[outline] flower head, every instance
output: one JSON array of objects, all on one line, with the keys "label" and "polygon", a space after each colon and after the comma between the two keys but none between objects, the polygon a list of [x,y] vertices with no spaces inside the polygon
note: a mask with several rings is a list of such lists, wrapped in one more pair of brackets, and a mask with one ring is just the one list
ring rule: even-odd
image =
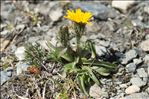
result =
[{"label": "flower head", "polygon": [[89,22],[92,16],[93,15],[89,12],[82,12],[81,9],[76,9],[75,13],[74,10],[70,11],[71,10],[67,10],[67,16],[64,16],[64,17],[73,21],[77,23],[90,24],[92,23]]}]

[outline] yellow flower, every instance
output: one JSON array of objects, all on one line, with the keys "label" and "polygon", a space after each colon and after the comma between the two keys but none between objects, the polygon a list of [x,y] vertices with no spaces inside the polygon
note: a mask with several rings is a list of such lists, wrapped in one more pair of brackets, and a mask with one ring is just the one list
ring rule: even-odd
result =
[{"label": "yellow flower", "polygon": [[70,11],[71,10],[67,10],[67,16],[65,16],[63,17],[71,20],[77,23],[90,24],[91,26],[91,23],[89,22],[92,16],[93,15],[89,12],[82,12],[81,9],[77,9],[75,13],[74,10]]}]

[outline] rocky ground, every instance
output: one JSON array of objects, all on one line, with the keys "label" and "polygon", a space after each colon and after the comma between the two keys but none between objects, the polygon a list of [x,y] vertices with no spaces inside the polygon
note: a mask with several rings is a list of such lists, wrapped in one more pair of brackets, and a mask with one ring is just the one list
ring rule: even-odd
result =
[{"label": "rocky ground", "polygon": [[[53,79],[57,79],[54,72],[57,72],[59,67],[53,67],[56,65],[50,64],[50,68],[54,68],[52,72],[48,73],[44,71],[41,71],[41,75],[37,77],[33,75],[25,73],[29,65],[24,61],[24,53],[25,49],[24,45],[29,42],[33,43],[38,42],[45,48],[45,41],[48,40],[55,45],[56,43],[56,34],[58,31],[58,29],[61,25],[68,24],[68,20],[64,19],[63,16],[66,13],[67,9],[74,8],[80,8],[86,11],[90,11],[93,15],[92,26],[87,26],[87,36],[84,36],[84,39],[89,38],[95,40],[96,46],[97,54],[106,60],[111,61],[117,62],[118,68],[117,72],[109,77],[101,79],[102,84],[101,86],[93,85],[90,89],[90,96],[96,99],[149,99],[149,1],[136,1],[132,0],[128,1],[123,1],[115,2],[118,0],[96,1],[90,1],[86,2],[81,1],[75,2],[65,1],[47,1],[39,2],[35,0],[34,2],[30,0],[28,1],[23,1],[7,0],[1,2],[1,20],[0,18],[1,26],[0,30],[1,32],[0,36],[1,44],[1,54],[0,52],[1,62],[0,60],[1,65],[0,69],[1,75],[1,99],[37,99],[37,96],[44,99],[53,99],[62,87],[54,86]],[[78,92],[76,99],[86,99],[84,95]],[[34,91],[37,90],[37,93]],[[72,41],[73,44],[73,38]]]}]

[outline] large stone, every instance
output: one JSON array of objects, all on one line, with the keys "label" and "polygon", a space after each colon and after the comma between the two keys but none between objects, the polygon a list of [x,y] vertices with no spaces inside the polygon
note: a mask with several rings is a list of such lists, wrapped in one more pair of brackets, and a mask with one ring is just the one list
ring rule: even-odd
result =
[{"label": "large stone", "polygon": [[130,82],[134,85],[138,85],[136,86],[141,87],[145,85],[147,83],[145,82],[140,78],[138,77],[134,77],[130,79]]},{"label": "large stone", "polygon": [[147,73],[145,72],[144,68],[139,68],[141,69],[137,69],[137,74],[138,72],[139,77],[147,77]]},{"label": "large stone", "polygon": [[115,18],[117,15],[116,11],[113,9],[109,7],[107,7],[99,2],[74,2],[72,3],[75,8],[81,8],[82,10],[89,11],[95,16],[93,17],[103,20],[107,20],[109,18]]},{"label": "large stone", "polygon": [[96,99],[100,99],[102,91],[100,87],[96,84],[95,84],[92,86],[91,87],[89,91],[90,96],[91,96]]},{"label": "large stone", "polygon": [[149,51],[149,39],[148,39],[144,41],[140,44],[141,49],[144,51]]},{"label": "large stone", "polygon": [[136,50],[132,49],[133,50],[130,50],[127,52],[125,54],[124,58],[123,58],[121,63],[124,64],[126,64],[133,59],[137,57],[138,54]]},{"label": "large stone", "polygon": [[17,60],[24,60],[25,56],[25,47],[23,46],[20,47],[19,46],[15,52],[15,56],[19,59]]},{"label": "large stone", "polygon": [[131,0],[127,1],[129,0],[123,1],[124,0],[120,1],[121,0],[117,1],[119,0],[113,0],[112,3],[112,7],[114,7],[120,9],[125,12],[126,12],[126,11],[130,5],[132,5],[135,1],[136,0]]},{"label": "large stone", "polygon": [[135,93],[140,91],[140,88],[139,87],[135,85],[132,85],[128,87],[125,91],[126,94],[130,94]]}]

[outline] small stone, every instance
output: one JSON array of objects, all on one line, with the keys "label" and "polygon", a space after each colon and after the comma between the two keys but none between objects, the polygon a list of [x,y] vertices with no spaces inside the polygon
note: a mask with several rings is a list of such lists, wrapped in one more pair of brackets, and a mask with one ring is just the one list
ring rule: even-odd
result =
[{"label": "small stone", "polygon": [[149,75],[149,63],[148,65],[148,77]]},{"label": "small stone", "polygon": [[101,46],[95,46],[95,47],[97,54],[97,55],[102,56],[106,54],[107,53],[107,49],[105,47]]},{"label": "small stone", "polygon": [[127,88],[127,84],[122,84],[118,86],[122,87],[120,88]]},{"label": "small stone", "polygon": [[1,78],[1,85],[2,85],[8,80],[9,80],[10,77],[7,76],[7,72],[3,71],[0,72]]},{"label": "small stone", "polygon": [[107,47],[111,44],[109,43],[111,42],[107,41],[100,40],[99,43],[101,46]]},{"label": "small stone", "polygon": [[137,73],[139,76],[140,77],[147,77],[147,73],[145,72],[144,68],[139,68],[141,69],[137,69]]},{"label": "small stone", "polygon": [[49,15],[52,21],[57,21],[62,17],[63,13],[62,12],[63,10],[59,8],[55,9],[57,10],[52,10]]},{"label": "small stone", "polygon": [[25,56],[24,53],[25,55],[25,47],[23,46],[20,47],[19,46],[15,52],[15,56],[19,59],[17,60],[24,60]]},{"label": "small stone", "polygon": [[141,42],[140,46],[143,51],[149,51],[149,39],[146,40],[142,42]]},{"label": "small stone", "polygon": [[126,94],[130,94],[135,93],[140,91],[140,88],[139,87],[135,85],[132,85],[128,87],[125,91]]},{"label": "small stone", "polygon": [[126,70],[129,72],[135,72],[136,68],[136,65],[133,63],[129,63],[131,64],[126,65]]},{"label": "small stone", "polygon": [[5,31],[1,31],[1,35],[5,35],[9,33],[11,33],[7,30],[3,30]]},{"label": "small stone", "polygon": [[138,65],[142,63],[143,62],[141,58],[137,59],[133,59],[133,63],[136,65]]},{"label": "small stone", "polygon": [[124,98],[121,99],[148,99],[149,95],[147,93],[143,92],[141,93],[134,93],[124,97]]},{"label": "small stone", "polygon": [[112,3],[112,7],[114,7],[120,9],[125,12],[126,12],[126,11],[130,5],[132,5],[135,1],[136,0],[125,1],[121,1],[113,0]]},{"label": "small stone", "polygon": [[149,39],[149,35],[148,33],[145,37],[146,40]]},{"label": "small stone", "polygon": [[137,57],[138,54],[136,50],[132,49],[133,50],[129,50],[129,51],[125,53],[125,56],[122,60],[122,64],[126,64],[133,59]]},{"label": "small stone", "polygon": [[16,69],[17,75],[21,74],[23,71],[27,71],[27,68],[30,66],[25,63],[19,62],[16,64]]},{"label": "small stone", "polygon": [[96,99],[100,98],[101,97],[101,93],[102,91],[100,87],[96,84],[95,83],[92,87],[91,85],[89,92],[90,96],[91,96]]},{"label": "small stone", "polygon": [[149,63],[149,55],[145,55],[145,57],[143,59],[145,63]]},{"label": "small stone", "polygon": [[20,24],[16,26],[16,30],[21,30],[25,28],[25,25],[24,24]]},{"label": "small stone", "polygon": [[142,81],[144,80],[142,80],[138,77],[134,77],[130,79],[130,82],[134,85],[138,85],[136,86],[141,87],[145,85],[147,83]]}]

